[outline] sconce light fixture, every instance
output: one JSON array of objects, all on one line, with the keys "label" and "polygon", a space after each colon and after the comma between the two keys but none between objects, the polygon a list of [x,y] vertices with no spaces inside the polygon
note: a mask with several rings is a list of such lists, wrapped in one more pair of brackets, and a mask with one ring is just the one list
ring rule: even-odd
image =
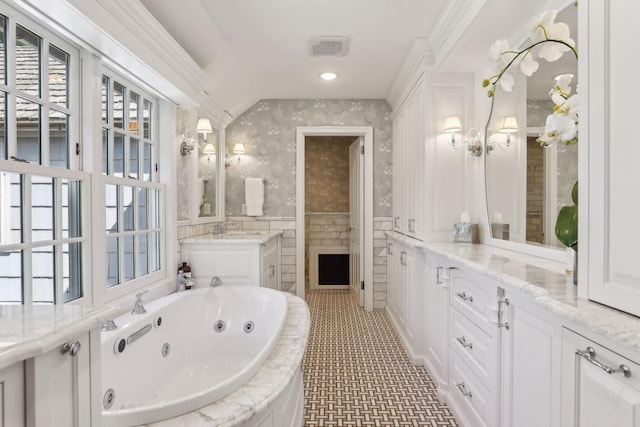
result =
[{"label": "sconce light fixture", "polygon": [[241,155],[245,153],[245,148],[243,143],[237,143],[234,145],[233,152],[233,153],[238,155],[237,158],[237,163],[239,164],[241,160]]},{"label": "sconce light fixture", "polygon": [[202,133],[204,136],[205,142],[207,138],[207,134],[212,133],[213,131],[210,121],[208,118],[199,118],[198,121],[197,125],[196,130],[198,133]]},{"label": "sconce light fixture", "polygon": [[451,144],[454,149],[457,149],[456,145],[455,136],[456,133],[461,132],[462,126],[459,116],[450,116],[445,119],[444,130],[445,133],[451,133]]},{"label": "sconce light fixture", "polygon": [[507,150],[514,143],[511,139],[511,134],[516,132],[519,130],[516,116],[504,116],[502,120],[500,128],[499,127],[498,132],[506,134],[506,141],[505,145],[501,144],[500,142],[492,141],[487,145],[487,155],[498,146],[499,147],[504,150]]},{"label": "sconce light fixture", "polygon": [[208,163],[210,163],[211,157],[211,155],[215,155],[216,152],[215,149],[214,145],[210,143],[207,143],[204,148],[203,151],[203,153],[207,155],[207,159]]},{"label": "sconce light fixture", "polygon": [[183,155],[189,155],[195,147],[195,141],[191,130],[185,130],[182,134],[182,140],[180,146],[180,153]]}]

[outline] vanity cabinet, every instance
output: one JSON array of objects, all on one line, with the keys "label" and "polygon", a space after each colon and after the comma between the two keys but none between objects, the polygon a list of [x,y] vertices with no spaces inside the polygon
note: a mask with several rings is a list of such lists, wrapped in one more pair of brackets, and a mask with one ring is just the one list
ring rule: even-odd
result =
[{"label": "vanity cabinet", "polygon": [[25,393],[24,370],[24,362],[19,362],[0,370],[0,427],[22,426],[26,425],[25,420]]},{"label": "vanity cabinet", "polygon": [[638,427],[640,423],[640,364],[592,340],[565,327],[562,332],[562,426],[598,427],[603,426],[630,427]]},{"label": "vanity cabinet", "polygon": [[26,403],[26,409],[27,425],[31,427],[80,427],[92,425],[91,385],[90,366],[89,332],[52,349],[45,353],[25,361]]},{"label": "vanity cabinet", "polygon": [[218,276],[225,285],[237,285],[262,286],[280,290],[280,272],[281,234],[259,235],[255,233],[238,234],[228,234],[217,236],[206,236],[187,239],[182,242],[182,257],[190,263],[192,268],[192,276],[200,287],[208,286],[212,276]]},{"label": "vanity cabinet", "polygon": [[425,353],[424,342],[425,332],[425,314],[424,305],[426,288],[424,280],[425,259],[421,251],[419,252],[413,247],[389,238],[387,249],[388,282],[387,289],[387,311],[410,357],[414,363],[421,363]]}]

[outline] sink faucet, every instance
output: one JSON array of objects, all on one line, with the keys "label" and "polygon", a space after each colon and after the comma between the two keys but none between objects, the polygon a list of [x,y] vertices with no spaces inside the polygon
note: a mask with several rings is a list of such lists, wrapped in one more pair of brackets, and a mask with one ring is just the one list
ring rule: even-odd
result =
[{"label": "sink faucet", "polygon": [[217,276],[215,276],[211,279],[210,283],[210,287],[217,287],[223,285],[223,281]]},{"label": "sink faucet", "polygon": [[131,314],[145,314],[146,310],[143,305],[142,296],[148,292],[148,290],[144,290],[144,291],[136,293],[136,298],[133,309],[132,308]]},{"label": "sink faucet", "polygon": [[223,222],[219,222],[221,223],[216,223],[214,227],[213,234],[216,235],[223,234],[225,231],[225,226]]}]

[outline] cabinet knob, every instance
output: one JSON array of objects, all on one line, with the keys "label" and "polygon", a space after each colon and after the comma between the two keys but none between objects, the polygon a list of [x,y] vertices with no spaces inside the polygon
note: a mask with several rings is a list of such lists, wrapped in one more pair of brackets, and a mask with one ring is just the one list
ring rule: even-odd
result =
[{"label": "cabinet knob", "polygon": [[69,353],[69,355],[73,357],[77,355],[81,348],[81,343],[77,341],[76,341],[72,343],[66,343],[62,345],[61,350],[61,354],[65,354]]},{"label": "cabinet knob", "polygon": [[465,292],[456,293],[456,295],[460,298],[465,301],[470,301],[468,302],[473,303],[473,297],[471,296],[467,296]]}]

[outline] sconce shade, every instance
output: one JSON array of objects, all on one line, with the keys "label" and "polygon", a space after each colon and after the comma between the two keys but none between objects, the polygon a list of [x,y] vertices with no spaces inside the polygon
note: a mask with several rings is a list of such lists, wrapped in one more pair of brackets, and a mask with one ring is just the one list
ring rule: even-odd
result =
[{"label": "sconce shade", "polygon": [[208,118],[199,118],[198,121],[196,130],[198,133],[209,134],[207,133],[212,133],[213,131],[210,121]]},{"label": "sconce shade", "polygon": [[244,144],[240,143],[236,143],[234,146],[233,151],[234,154],[243,154],[245,153],[245,149]]},{"label": "sconce shade", "polygon": [[499,130],[500,132],[507,133],[517,132],[518,131],[518,127],[517,118],[514,116],[504,116],[502,120],[501,126]]},{"label": "sconce shade", "polygon": [[203,153],[209,155],[215,154],[215,148],[213,144],[211,143],[207,143],[203,150]]},{"label": "sconce shade", "polygon": [[459,117],[457,116],[450,116],[445,119],[444,130],[445,133],[453,133],[460,132],[462,129],[462,125]]}]

